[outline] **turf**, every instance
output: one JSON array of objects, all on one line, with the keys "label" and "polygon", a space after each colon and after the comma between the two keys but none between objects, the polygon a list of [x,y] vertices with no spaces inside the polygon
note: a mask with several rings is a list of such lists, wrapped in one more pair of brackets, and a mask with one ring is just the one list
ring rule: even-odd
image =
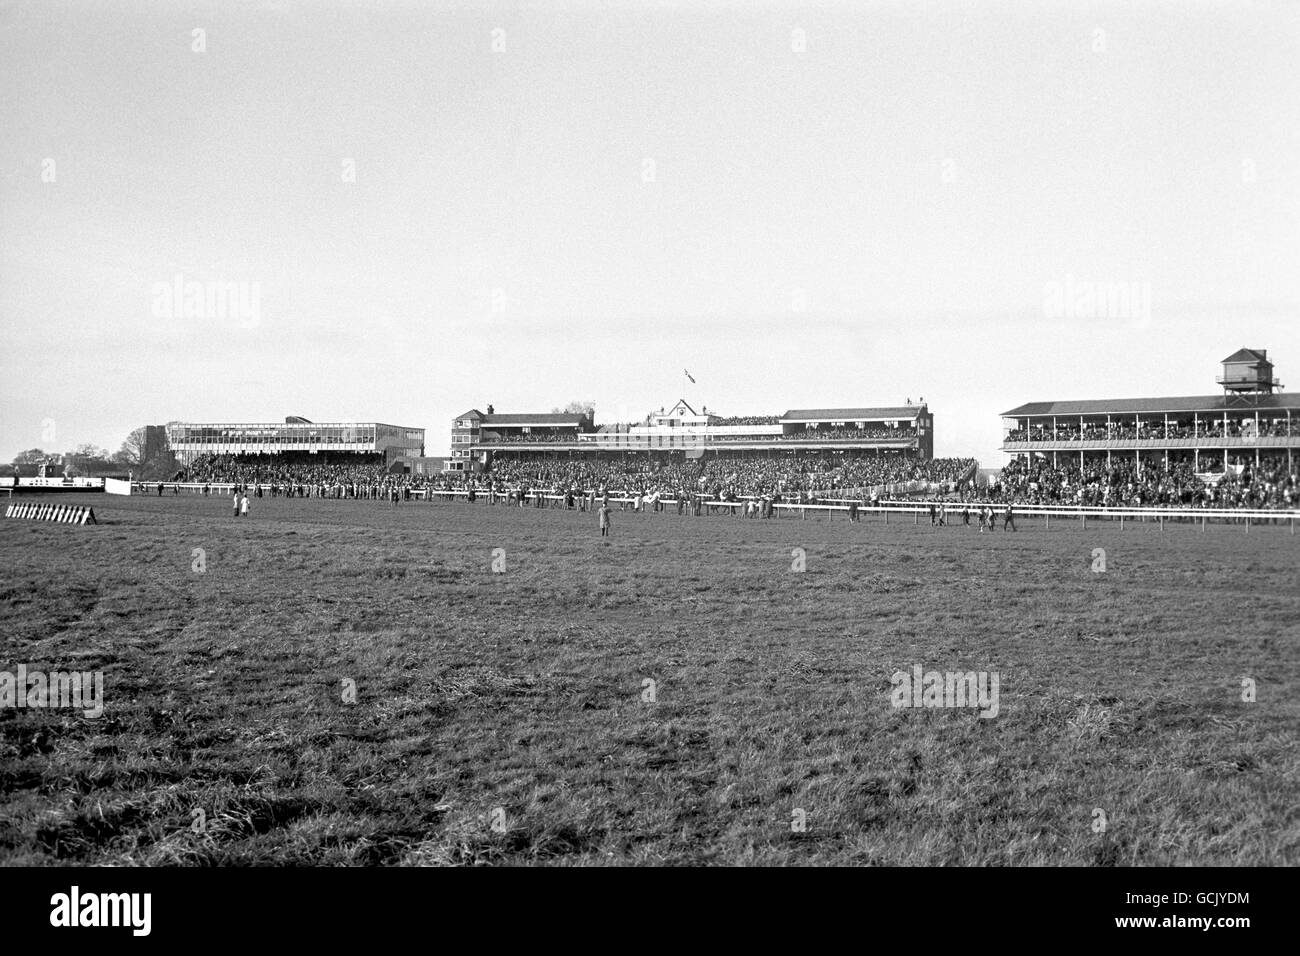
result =
[{"label": "turf", "polygon": [[[1168,525],[1022,521],[1016,534],[890,520],[760,520],[614,512],[611,538],[599,538],[593,515],[496,505],[254,500],[250,518],[232,519],[227,498],[61,497],[60,503],[93,503],[101,525],[78,527],[0,519],[0,670],[103,670],[106,708],[98,719],[59,709],[0,709],[0,860],[23,864],[801,864],[1016,865],[1289,864],[1300,862],[1300,653],[1300,538],[1285,527]],[[985,720],[973,709],[893,708],[890,675],[913,667],[999,674],[1000,713]],[[806,551],[806,572],[792,572],[794,548]],[[1243,677],[1256,681],[1256,701],[1243,701]],[[1106,572],[1094,572],[1094,548],[1106,549]]]}]

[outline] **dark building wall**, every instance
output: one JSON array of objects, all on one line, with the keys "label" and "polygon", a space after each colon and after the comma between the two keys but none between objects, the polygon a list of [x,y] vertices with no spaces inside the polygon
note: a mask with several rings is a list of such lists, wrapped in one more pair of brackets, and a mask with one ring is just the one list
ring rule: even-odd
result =
[{"label": "dark building wall", "polygon": [[143,452],[143,457],[146,462],[155,460],[168,446],[166,434],[166,425],[150,425],[145,427],[145,442]]},{"label": "dark building wall", "polygon": [[931,460],[934,456],[934,415],[927,410],[918,415],[916,423],[918,438],[917,453],[920,458]]}]

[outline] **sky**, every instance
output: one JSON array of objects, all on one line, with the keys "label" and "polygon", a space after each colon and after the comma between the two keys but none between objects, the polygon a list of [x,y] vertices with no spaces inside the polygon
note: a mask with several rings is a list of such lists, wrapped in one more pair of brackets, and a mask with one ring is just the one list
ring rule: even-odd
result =
[{"label": "sky", "polygon": [[594,400],[597,422],[635,420],[680,398],[722,414],[778,414],[790,408],[893,405],[924,398],[935,415],[936,452],[1002,465],[1000,412],[1031,400],[1213,394],[1221,360],[1241,346],[1267,349],[1284,384],[1300,378],[1300,2],[675,3],[83,2],[0,2],[0,462],[32,447],[64,451],[86,442],[116,450],[133,427],[170,421],[377,421],[427,428],[426,453],[447,454],[451,419],[471,407],[521,413]]}]

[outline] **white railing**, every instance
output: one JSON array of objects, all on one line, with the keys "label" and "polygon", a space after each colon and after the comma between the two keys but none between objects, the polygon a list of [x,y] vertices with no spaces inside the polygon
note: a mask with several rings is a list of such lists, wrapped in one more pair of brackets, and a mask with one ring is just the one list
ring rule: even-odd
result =
[{"label": "white railing", "polygon": [[[1013,505],[1014,517],[1074,518],[1084,520],[1091,518],[1156,520],[1163,519],[1203,519],[1245,521],[1269,520],[1295,522],[1300,516],[1300,510],[1179,508],[1118,508],[1060,505]],[[875,505],[858,504],[859,514],[910,514],[917,517],[929,515],[929,502],[884,500]],[[808,513],[847,513],[852,507],[849,499],[826,499],[811,504],[773,503],[773,512]],[[947,521],[959,518],[963,507],[969,507],[973,514],[979,508],[990,507],[1000,520],[1006,508],[1005,502],[947,502]],[[547,503],[563,502],[566,496],[553,489],[530,490],[525,507],[535,507],[538,495]],[[743,509],[749,500],[759,500],[754,496],[745,496],[735,501],[703,500],[701,508]],[[443,499],[467,498],[468,491],[421,489],[418,493],[422,499],[430,495]],[[610,503],[633,503],[635,496],[609,495]],[[659,503],[676,508],[677,498],[660,498]],[[484,492],[476,492],[476,503],[487,501],[490,496]],[[497,498],[502,503],[507,502],[507,494],[498,493]]]},{"label": "white railing", "polygon": [[0,484],[7,485],[16,490],[31,490],[36,491],[53,489],[90,491],[102,489],[105,479],[79,476],[75,477],[18,477],[8,476],[6,480],[0,478]]},{"label": "white railing", "polygon": [[[1161,522],[1168,520],[1255,522],[1288,522],[1293,533],[1300,509],[1245,509],[1075,506],[1046,504],[1031,505],[1012,505],[1015,518],[1042,518],[1049,525],[1052,518],[1079,520],[1085,527],[1088,518],[1123,521],[1134,520]],[[830,498],[807,504],[784,502],[773,503],[773,512],[801,516],[823,514],[827,517],[848,513],[852,506],[851,499]],[[858,503],[857,510],[860,515],[912,515],[915,522],[929,515],[930,503],[904,500],[881,500],[875,505]],[[974,512],[988,506],[1000,521],[1006,508],[1005,502],[946,502],[946,518],[949,524],[959,518],[964,507]],[[707,499],[701,502],[701,508],[713,513],[721,509],[736,515],[758,496],[743,496],[734,501]],[[469,491],[421,488],[412,490],[412,497],[423,501],[467,499]],[[539,495],[547,508],[564,502],[566,494],[553,489],[530,489],[525,507],[536,508]],[[163,482],[165,495],[170,495],[173,486],[191,493],[202,491],[203,483]],[[212,495],[228,495],[233,491],[234,483],[207,483]],[[639,496],[609,494],[608,501],[615,504],[634,504]],[[139,493],[156,494],[157,482],[135,482],[132,488],[143,488]],[[487,491],[475,491],[476,503],[488,503],[492,496]],[[662,497],[657,500],[666,508],[676,509],[677,498]],[[498,492],[495,499],[504,506],[509,500],[508,493]],[[653,508],[653,503],[641,498],[643,511]],[[588,493],[575,496],[575,500],[590,497]],[[688,499],[685,506],[692,509],[695,503]],[[605,499],[597,494],[596,503]]]},{"label": "white railing", "polygon": [[1023,451],[1071,451],[1108,450],[1114,453],[1127,450],[1198,449],[1210,452],[1227,448],[1275,448],[1300,447],[1300,435],[1292,436],[1228,437],[1129,438],[1125,439],[1076,438],[1004,439],[1001,450],[1008,452]]}]

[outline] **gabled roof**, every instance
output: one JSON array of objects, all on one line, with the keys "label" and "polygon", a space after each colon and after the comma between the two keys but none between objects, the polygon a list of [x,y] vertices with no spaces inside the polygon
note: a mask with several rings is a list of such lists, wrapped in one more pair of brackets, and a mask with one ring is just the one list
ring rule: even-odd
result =
[{"label": "gabled roof", "polygon": [[683,399],[679,399],[677,403],[664,414],[665,416],[678,414],[679,409],[683,409],[693,416],[697,415],[696,411]]},{"label": "gabled roof", "polygon": [[893,407],[825,409],[789,409],[781,418],[782,422],[858,421],[915,419],[924,406],[913,405]]},{"label": "gabled roof", "polygon": [[455,417],[457,420],[464,419],[481,419],[484,417],[482,412],[476,409],[472,409]]},{"label": "gabled roof", "polygon": [[1101,400],[1030,402],[1003,413],[1002,417],[1021,417],[1051,415],[1102,415],[1109,414],[1209,412],[1282,409],[1300,410],[1300,394],[1263,394],[1246,399],[1236,398],[1229,402],[1223,395]]},{"label": "gabled roof", "polygon": [[1257,350],[1243,348],[1221,361],[1225,364],[1230,363],[1253,362],[1251,361],[1267,362],[1266,354],[1266,350]]}]

